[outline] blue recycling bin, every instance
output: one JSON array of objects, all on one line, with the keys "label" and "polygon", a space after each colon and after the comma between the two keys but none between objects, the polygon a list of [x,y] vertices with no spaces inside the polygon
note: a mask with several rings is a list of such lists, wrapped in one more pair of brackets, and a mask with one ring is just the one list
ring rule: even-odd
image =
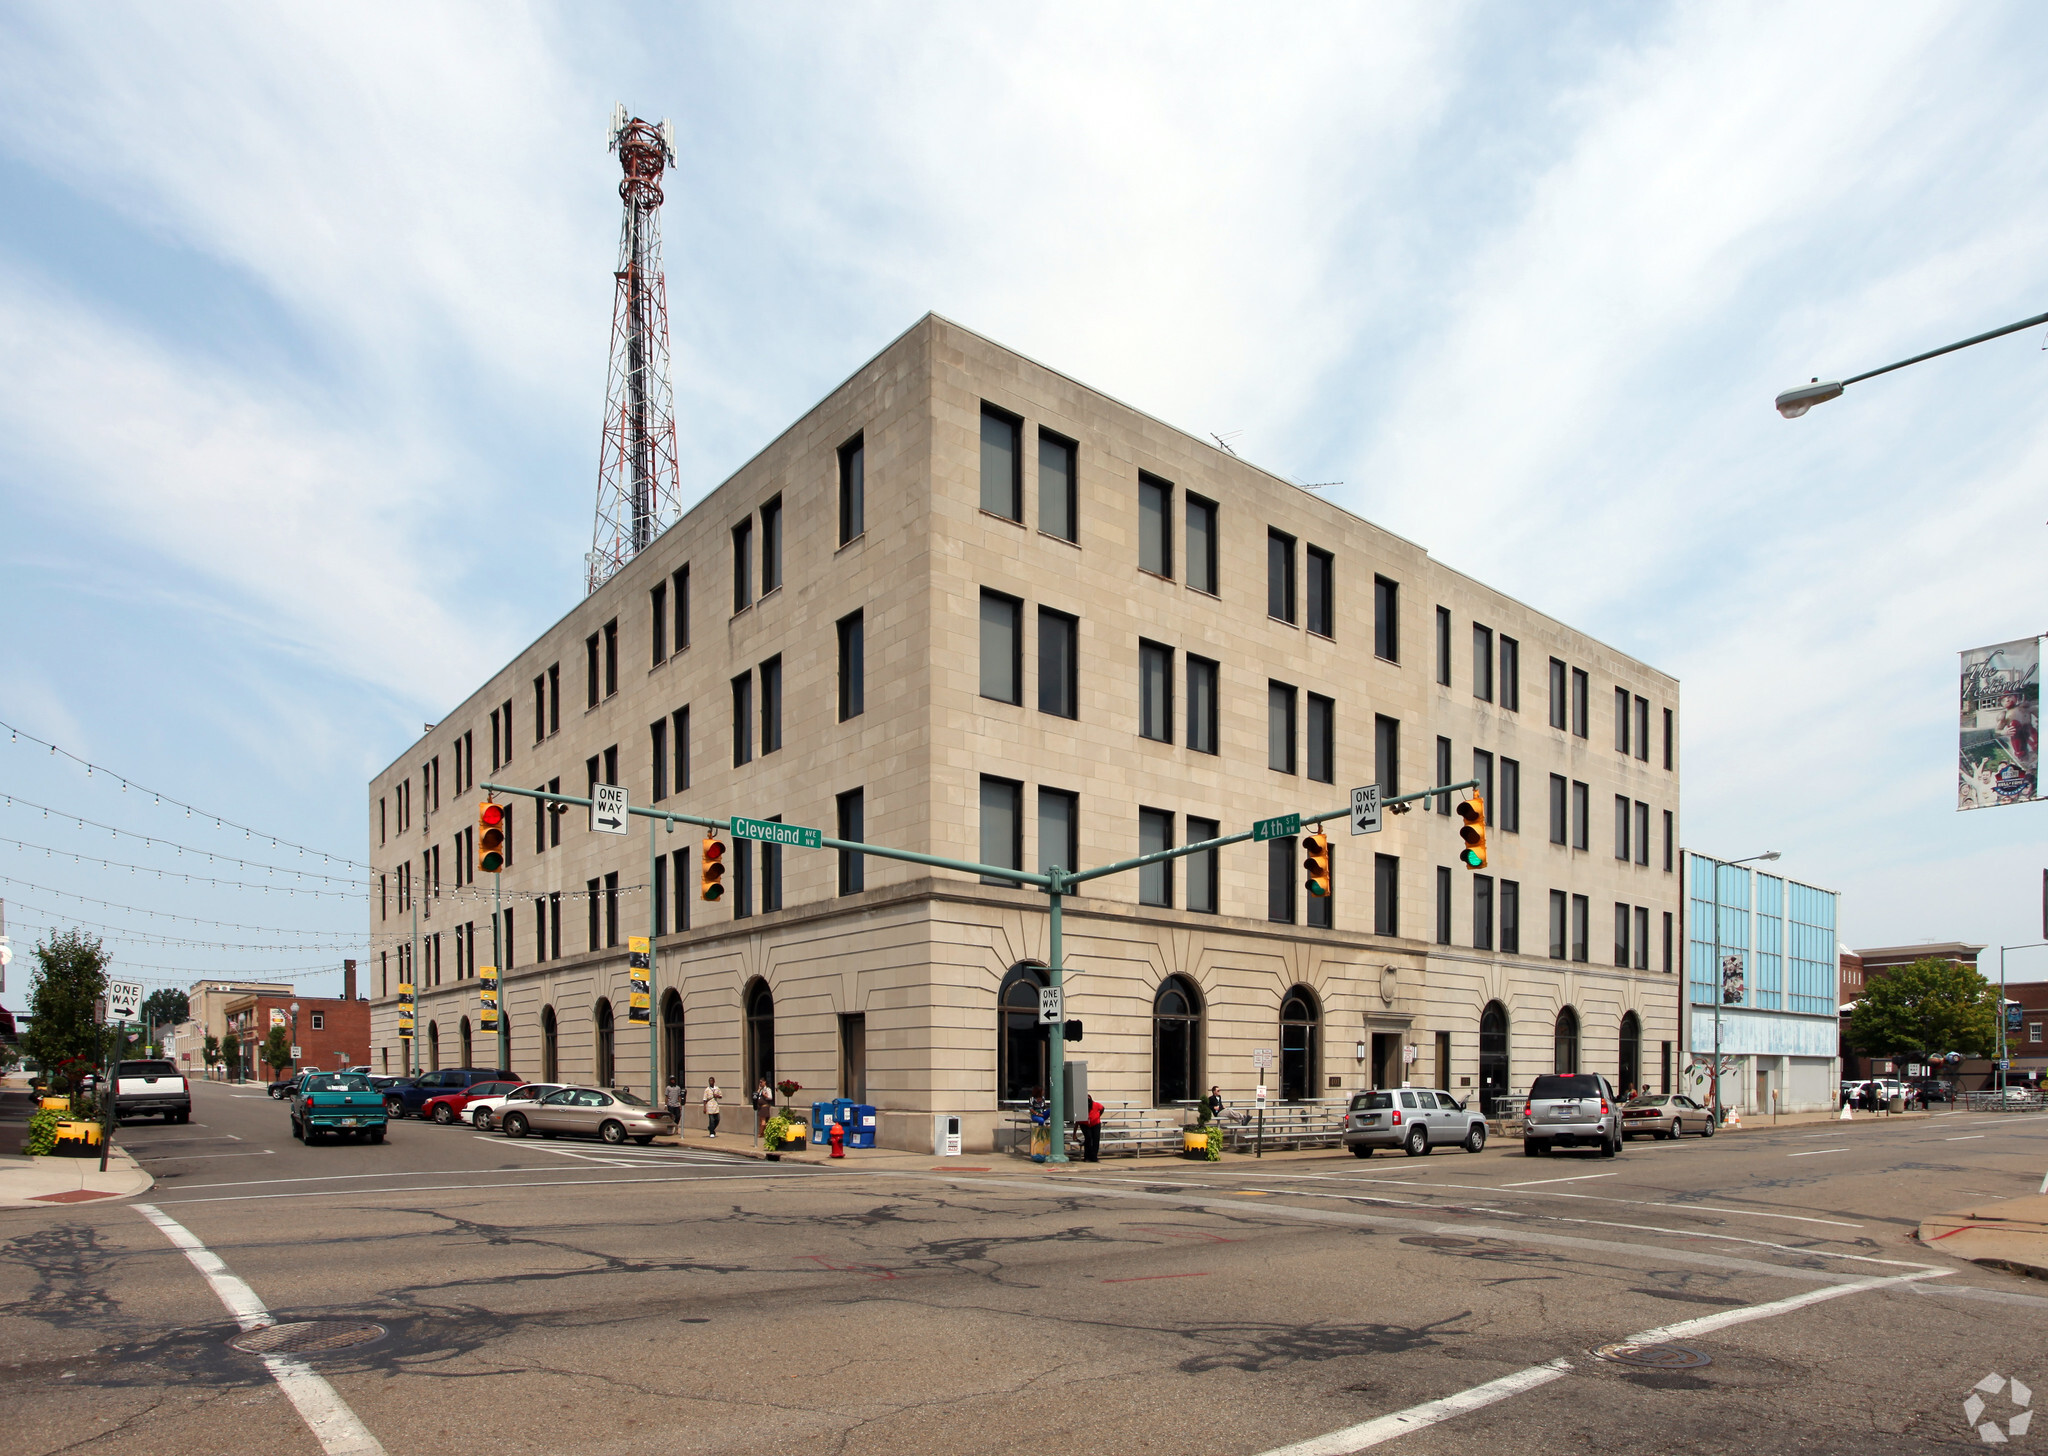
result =
[{"label": "blue recycling bin", "polygon": [[836,1103],[821,1099],[810,1106],[810,1127],[814,1133],[829,1127],[834,1118]]},{"label": "blue recycling bin", "polygon": [[874,1149],[877,1126],[877,1110],[871,1105],[853,1104],[851,1108],[851,1118],[847,1136],[847,1147]]}]

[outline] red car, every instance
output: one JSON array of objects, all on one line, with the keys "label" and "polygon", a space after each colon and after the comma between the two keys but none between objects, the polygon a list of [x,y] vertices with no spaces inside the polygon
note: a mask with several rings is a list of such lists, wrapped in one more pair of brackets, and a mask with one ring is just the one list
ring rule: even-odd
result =
[{"label": "red car", "polygon": [[503,1096],[524,1083],[518,1080],[477,1082],[462,1090],[438,1094],[428,1099],[421,1107],[420,1116],[442,1125],[452,1125],[466,1121],[465,1110],[472,1101],[483,1098]]}]

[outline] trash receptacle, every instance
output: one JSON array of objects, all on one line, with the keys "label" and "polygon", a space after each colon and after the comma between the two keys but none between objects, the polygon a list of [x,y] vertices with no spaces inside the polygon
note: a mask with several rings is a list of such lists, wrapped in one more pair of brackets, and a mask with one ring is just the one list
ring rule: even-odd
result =
[{"label": "trash receptacle", "polygon": [[1905,1112],[1905,1103],[1902,1096],[1892,1096],[1888,1103],[1888,1112],[1896,1114]]}]

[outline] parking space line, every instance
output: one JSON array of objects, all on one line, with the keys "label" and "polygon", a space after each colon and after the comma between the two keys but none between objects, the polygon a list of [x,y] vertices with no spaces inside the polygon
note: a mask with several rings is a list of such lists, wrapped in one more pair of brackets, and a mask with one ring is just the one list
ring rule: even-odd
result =
[{"label": "parking space line", "polygon": [[1813,1156],[1848,1151],[1848,1148],[1835,1148],[1831,1149],[1816,1150],[1787,1154],[1788,1157],[1796,1157]]}]

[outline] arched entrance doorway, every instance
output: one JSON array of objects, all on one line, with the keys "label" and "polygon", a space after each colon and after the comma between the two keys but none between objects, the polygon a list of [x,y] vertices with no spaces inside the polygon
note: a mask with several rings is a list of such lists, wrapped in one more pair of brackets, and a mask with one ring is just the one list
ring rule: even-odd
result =
[{"label": "arched entrance doorway", "polygon": [[685,1059],[684,1013],[680,994],[671,988],[663,997],[661,1018],[664,1071],[663,1083],[670,1075],[685,1086],[687,1082]]},{"label": "arched entrance doorway", "polygon": [[1201,1000],[1193,984],[1176,974],[1163,981],[1155,995],[1153,1019],[1154,1102],[1160,1106],[1195,1101],[1200,1095]]},{"label": "arched entrance doorway", "polygon": [[1315,1097],[1320,1074],[1319,1006],[1312,990],[1298,985],[1289,990],[1282,1003],[1280,1017],[1280,1096],[1282,1100],[1295,1101]]},{"label": "arched entrance doorway", "polygon": [[1618,1090],[1625,1096],[1644,1091],[1641,1076],[1641,1024],[1635,1012],[1631,1011],[1624,1014],[1620,1026],[1618,1070]]},{"label": "arched entrance doorway", "polygon": [[427,1037],[429,1057],[429,1070],[439,1070],[441,1065],[438,1026],[437,1022],[429,1022],[427,1029]]},{"label": "arched entrance doorway", "polygon": [[1493,1116],[1498,1103],[1508,1097],[1510,1081],[1509,1020],[1506,1008],[1498,1001],[1487,1003],[1480,1020],[1479,1045],[1479,1069],[1481,1108],[1486,1115]]},{"label": "arched entrance doorway", "polygon": [[1011,968],[1001,984],[998,1000],[998,1095],[1000,1103],[1026,1104],[1035,1091],[1048,1091],[1049,1029],[1038,1022],[1039,992],[1046,983],[1042,969],[1034,962],[1021,962]]},{"label": "arched entrance doorway", "polygon": [[1553,1071],[1560,1074],[1577,1073],[1580,1069],[1580,1028],[1579,1019],[1574,1009],[1567,1005],[1558,1012],[1554,1028],[1554,1046]]},{"label": "arched entrance doorway", "polygon": [[756,980],[749,987],[744,1000],[745,1028],[745,1093],[749,1098],[763,1079],[772,1087],[776,1083],[774,1004],[771,991],[764,980]]},{"label": "arched entrance doorway", "polygon": [[467,1068],[474,1067],[472,1025],[466,1014],[459,1020],[459,1039],[461,1055],[460,1066]]},{"label": "arched entrance doorway", "polygon": [[594,1080],[600,1087],[610,1087],[614,1082],[615,1060],[613,1011],[610,1001],[602,998],[597,1001],[594,1012],[595,1047],[594,1054]]}]

